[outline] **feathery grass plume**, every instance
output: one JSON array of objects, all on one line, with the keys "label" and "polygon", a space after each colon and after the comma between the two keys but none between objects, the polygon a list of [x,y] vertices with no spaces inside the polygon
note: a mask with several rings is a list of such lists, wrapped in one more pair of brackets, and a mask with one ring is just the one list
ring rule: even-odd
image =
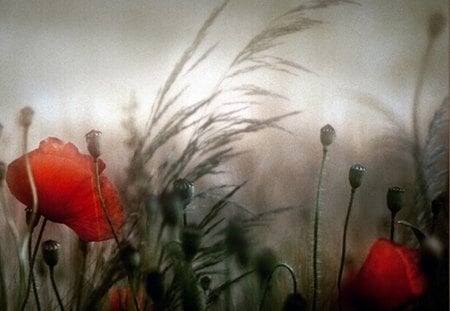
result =
[{"label": "feathery grass plume", "polygon": [[322,183],[325,173],[325,164],[327,157],[328,148],[333,142],[336,136],[335,130],[329,123],[320,129],[320,140],[323,147],[322,158],[321,165],[319,173],[318,186],[317,186],[314,217],[313,247],[312,263],[313,265],[313,282],[312,305],[312,310],[315,311],[317,304],[317,297],[319,289],[319,276],[317,264],[318,264],[318,252],[319,230],[319,225],[320,209],[321,201]]},{"label": "feathery grass plume", "polygon": [[413,105],[412,116],[414,142],[412,153],[415,165],[416,175],[415,210],[424,210],[431,203],[427,190],[427,183],[423,167],[424,155],[419,133],[419,112],[418,110],[423,87],[425,82],[426,72],[434,43],[441,32],[446,22],[446,20],[442,13],[435,13],[430,15],[428,23],[428,40],[420,63],[419,72],[415,86],[412,104]]},{"label": "feathery grass plume", "polygon": [[[348,179],[351,186],[351,191],[349,203],[347,210],[344,226],[343,232],[342,247],[341,253],[339,270],[338,277],[338,284],[337,282],[339,296],[341,295],[342,287],[342,278],[344,269],[344,265],[346,253],[346,242],[348,226],[350,216],[356,189],[360,187],[365,176],[367,171],[365,167],[359,164],[355,164],[350,167]],[[339,309],[342,310],[342,306],[339,302]]]}]

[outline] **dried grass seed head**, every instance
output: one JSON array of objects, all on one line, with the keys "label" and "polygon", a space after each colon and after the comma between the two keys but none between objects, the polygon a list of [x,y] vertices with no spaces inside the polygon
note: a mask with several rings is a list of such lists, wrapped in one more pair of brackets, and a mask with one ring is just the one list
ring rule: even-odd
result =
[{"label": "dried grass seed head", "polygon": [[179,198],[184,205],[188,205],[191,201],[193,197],[195,192],[195,188],[193,183],[187,179],[183,178],[179,179],[178,179],[173,182],[173,190],[174,192]]}]

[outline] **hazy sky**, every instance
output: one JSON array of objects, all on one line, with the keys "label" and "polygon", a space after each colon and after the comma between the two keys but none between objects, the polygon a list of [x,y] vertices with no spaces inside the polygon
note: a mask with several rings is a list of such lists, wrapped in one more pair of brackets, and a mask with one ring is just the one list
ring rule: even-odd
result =
[{"label": "hazy sky", "polygon": [[[208,15],[220,2],[207,0],[181,1],[148,1],[54,0],[16,1],[0,0],[0,122],[5,125],[2,141],[8,145],[17,139],[16,112],[25,105],[31,105],[37,113],[30,143],[35,146],[43,138],[53,135],[82,144],[84,132],[97,127],[112,137],[121,132],[120,121],[123,116],[121,108],[133,91],[142,106],[143,120],[153,99],[183,51],[189,44]],[[447,0],[381,0],[377,1],[361,0],[359,5],[347,4],[312,13],[311,17],[323,20],[323,24],[301,33],[284,38],[281,48],[273,49],[273,54],[297,62],[315,73],[300,72],[297,77],[261,71],[256,75],[249,75],[243,82],[267,86],[289,97],[290,103],[267,105],[262,111],[265,115],[294,109],[301,110],[302,114],[288,124],[292,131],[307,134],[330,121],[342,131],[358,131],[364,135],[347,137],[357,148],[370,132],[379,128],[386,121],[366,107],[360,105],[360,101],[381,103],[396,113],[395,118],[409,126],[412,97],[420,60],[427,42],[426,29],[429,15],[435,11],[447,15]],[[284,0],[244,1],[231,1],[210,31],[198,53],[217,43],[216,51],[196,72],[184,78],[191,85],[186,100],[198,98],[222,75],[232,59],[249,40],[278,16],[300,2]],[[421,100],[423,104],[422,123],[427,124],[435,108],[448,93],[448,30],[436,40],[427,71],[425,87]],[[9,147],[3,156],[9,159],[18,153]]]}]

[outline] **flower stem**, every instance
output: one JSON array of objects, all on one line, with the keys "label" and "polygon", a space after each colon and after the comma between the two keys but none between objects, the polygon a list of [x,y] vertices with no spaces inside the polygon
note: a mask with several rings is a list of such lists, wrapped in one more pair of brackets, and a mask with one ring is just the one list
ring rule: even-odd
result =
[{"label": "flower stem", "polygon": [[260,311],[262,310],[263,303],[268,290],[269,289],[270,281],[273,275],[278,268],[285,268],[290,273],[293,283],[293,293],[296,294],[298,293],[297,284],[297,280],[295,276],[294,270],[288,264],[284,263],[278,263],[274,268],[268,278],[267,281],[260,303],[259,308]]},{"label": "flower stem", "polygon": [[392,212],[391,213],[391,217],[390,234],[390,239],[393,243],[394,242],[395,234],[395,219],[396,213]]},{"label": "flower stem", "polygon": [[317,257],[318,247],[318,235],[319,227],[320,205],[320,199],[322,187],[322,183],[325,172],[324,165],[325,167],[325,163],[327,156],[327,148],[325,145],[323,148],[323,153],[321,165],[319,175],[319,179],[317,188],[316,199],[316,204],[314,221],[313,254],[313,291],[312,306],[312,310],[315,311],[317,303],[318,281]]},{"label": "flower stem", "polygon": [[[101,204],[103,210],[106,218],[109,225],[115,241],[120,252],[122,248],[118,238],[117,233],[116,233],[111,219],[109,214],[107,210],[106,203],[103,196],[101,189],[99,166],[98,157],[94,158],[95,169],[96,187],[97,191]],[[135,308],[136,311],[140,311],[139,306],[136,296],[131,274],[127,270],[127,274],[128,280],[132,294]]]},{"label": "flower stem", "polygon": [[54,267],[52,266],[50,266],[50,276],[52,287],[55,293],[59,306],[61,310],[62,311],[64,311],[64,309],[62,301],[60,295],[58,291],[54,277]]},{"label": "flower stem", "polygon": [[[340,263],[338,278],[338,288],[339,296],[341,293],[341,285],[343,272],[344,268],[344,264],[346,251],[346,239],[349,220],[350,215],[356,189],[357,188],[352,188],[349,203],[345,220],[343,235],[342,245],[342,249]],[[340,303],[339,307],[341,311],[342,307]]]},{"label": "flower stem", "polygon": [[[41,310],[39,300],[35,283],[33,270],[35,261],[39,247],[47,221],[45,217],[41,226],[35,246],[32,255],[31,252],[31,238],[28,244],[27,242],[30,260],[29,269],[29,273],[25,295],[22,305],[21,310],[24,310],[30,293],[31,285],[33,285],[33,291],[35,296],[37,308],[39,310]],[[31,229],[30,235],[32,235],[33,229]]]},{"label": "flower stem", "polygon": [[81,310],[81,304],[83,297],[83,290],[84,280],[86,272],[86,266],[88,251],[88,243],[83,241],[80,238],[78,241],[79,248],[82,254],[81,270],[78,275],[77,287],[78,289],[76,293],[75,292],[76,298],[75,296],[76,302],[76,310],[79,311]]}]

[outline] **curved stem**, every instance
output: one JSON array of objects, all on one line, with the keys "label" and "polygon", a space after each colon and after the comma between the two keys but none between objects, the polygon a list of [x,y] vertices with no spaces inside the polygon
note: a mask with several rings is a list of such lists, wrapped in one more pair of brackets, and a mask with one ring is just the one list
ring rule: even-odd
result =
[{"label": "curved stem", "polygon": [[278,268],[285,268],[290,273],[293,283],[293,293],[296,294],[298,293],[297,284],[297,280],[295,276],[294,270],[288,264],[284,263],[278,263],[274,268],[268,277],[264,292],[261,298],[259,309],[261,311],[262,309],[263,303],[269,287],[270,281],[273,275]]},{"label": "curved stem", "polygon": [[52,287],[55,293],[59,306],[61,310],[62,311],[64,311],[64,309],[62,301],[60,295],[58,291],[54,277],[54,267],[52,266],[50,266],[50,276]]},{"label": "curved stem", "polygon": [[[346,239],[349,220],[350,215],[356,188],[352,188],[348,207],[344,226],[342,245],[342,249],[340,263],[338,278],[338,290],[339,296],[341,293],[341,285],[343,272],[344,268],[344,264],[346,251]],[[340,303],[339,304],[339,308],[342,309],[342,307]]]},{"label": "curved stem", "polygon": [[[27,243],[28,247],[29,255],[30,258],[29,273],[25,295],[24,300],[23,299],[21,310],[23,311],[25,308],[29,295],[31,287],[32,284],[33,286],[33,290],[35,297],[38,310],[41,310],[39,300],[35,283],[33,270],[35,261],[39,247],[47,221],[46,217],[44,220],[41,226],[35,246],[32,255],[31,252],[31,238],[29,243]],[[30,234],[32,234],[33,230],[32,228]]]},{"label": "curved stem", "polygon": [[322,183],[325,172],[324,168],[327,155],[327,147],[324,146],[322,160],[319,175],[319,179],[317,188],[316,199],[316,204],[314,222],[313,255],[313,291],[312,306],[312,310],[315,311],[317,303],[318,279],[317,259],[318,245],[319,218],[320,214],[320,199],[322,187]]}]

